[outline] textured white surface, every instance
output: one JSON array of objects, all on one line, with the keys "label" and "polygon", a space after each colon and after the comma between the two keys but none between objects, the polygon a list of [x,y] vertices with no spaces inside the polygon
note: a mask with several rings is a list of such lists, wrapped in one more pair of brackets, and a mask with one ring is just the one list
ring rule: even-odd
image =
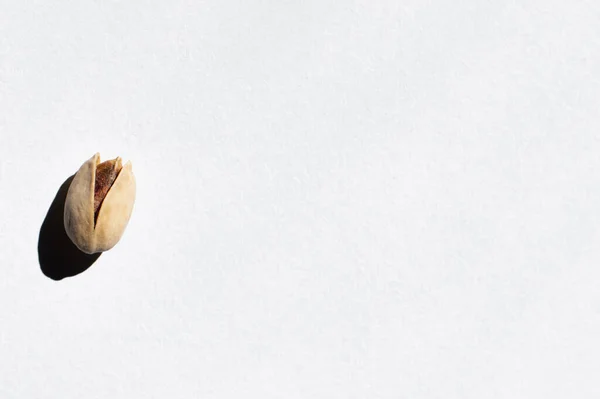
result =
[{"label": "textured white surface", "polygon": [[[105,1],[14,1],[2,1],[0,24],[0,392],[2,398],[394,398],[590,398],[600,396],[597,373],[600,368],[600,172],[600,6],[594,1],[315,1]],[[138,199],[130,224],[121,242],[81,275],[55,283],[39,271],[36,248],[40,226],[59,185],[97,150],[106,158],[119,155],[132,160],[138,183]]]}]

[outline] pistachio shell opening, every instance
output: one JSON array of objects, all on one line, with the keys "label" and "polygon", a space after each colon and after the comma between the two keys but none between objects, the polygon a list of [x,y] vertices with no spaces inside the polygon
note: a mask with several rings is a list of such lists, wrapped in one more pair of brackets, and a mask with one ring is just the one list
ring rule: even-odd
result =
[{"label": "pistachio shell opening", "polygon": [[97,165],[94,189],[94,222],[96,224],[100,207],[109,190],[113,185],[118,175],[122,168],[122,163],[121,158],[116,158],[116,159],[103,162]]}]

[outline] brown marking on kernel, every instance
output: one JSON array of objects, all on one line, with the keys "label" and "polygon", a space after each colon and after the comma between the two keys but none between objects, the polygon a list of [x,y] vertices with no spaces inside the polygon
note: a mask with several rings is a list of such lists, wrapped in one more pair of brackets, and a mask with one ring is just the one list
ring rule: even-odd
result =
[{"label": "brown marking on kernel", "polygon": [[117,159],[105,161],[97,165],[94,190],[94,224],[96,224],[101,204],[118,176],[118,175],[122,168],[122,164],[118,158]]}]

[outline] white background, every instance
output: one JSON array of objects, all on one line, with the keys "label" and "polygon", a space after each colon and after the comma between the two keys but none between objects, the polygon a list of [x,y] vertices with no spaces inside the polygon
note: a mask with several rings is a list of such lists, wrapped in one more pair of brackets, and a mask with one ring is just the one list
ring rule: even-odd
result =
[{"label": "white background", "polygon": [[[0,397],[14,398],[599,398],[600,341],[600,6],[595,1],[391,1],[264,1],[15,1],[0,2]],[[132,161],[139,185],[132,220],[120,243],[81,275],[56,282],[41,274],[36,251],[40,226],[61,183],[98,150],[104,159],[119,155]]]}]

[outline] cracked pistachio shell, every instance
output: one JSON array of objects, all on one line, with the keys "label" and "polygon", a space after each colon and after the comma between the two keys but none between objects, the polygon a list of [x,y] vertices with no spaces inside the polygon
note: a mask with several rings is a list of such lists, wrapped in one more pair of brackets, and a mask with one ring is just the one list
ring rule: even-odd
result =
[{"label": "cracked pistachio shell", "polygon": [[66,198],[64,212],[64,222],[66,233],[73,243],[82,251],[89,254],[107,251],[116,245],[120,239],[127,225],[131,215],[135,199],[136,185],[130,161],[121,166],[121,158],[100,163],[100,155],[97,153],[83,164],[75,175],[69,188]]}]

